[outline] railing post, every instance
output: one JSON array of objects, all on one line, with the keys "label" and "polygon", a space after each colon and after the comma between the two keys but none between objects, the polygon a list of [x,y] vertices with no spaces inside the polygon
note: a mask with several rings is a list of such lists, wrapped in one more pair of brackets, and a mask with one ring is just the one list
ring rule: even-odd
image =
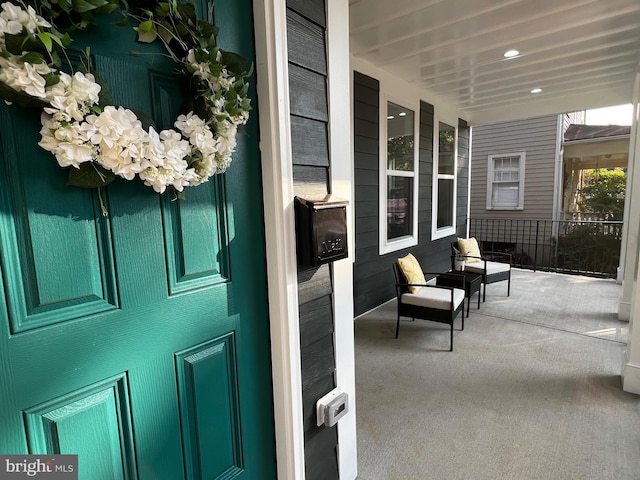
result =
[{"label": "railing post", "polygon": [[538,246],[539,224],[539,220],[536,220],[536,237],[535,241],[534,258],[534,273],[537,269],[538,251]]}]

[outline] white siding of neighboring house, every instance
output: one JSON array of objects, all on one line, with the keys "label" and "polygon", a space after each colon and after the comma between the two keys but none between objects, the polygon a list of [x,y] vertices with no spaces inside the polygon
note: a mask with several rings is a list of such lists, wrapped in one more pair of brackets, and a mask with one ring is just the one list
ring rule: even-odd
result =
[{"label": "white siding of neighboring house", "polygon": [[[556,147],[558,127],[558,115],[554,115],[523,120],[473,127],[472,162],[470,201],[470,219],[493,218],[545,219],[553,220],[554,172],[556,157]],[[524,201],[523,210],[487,210],[487,172],[489,155],[519,153],[526,152],[525,165]]]},{"label": "white siding of neighboring house", "polygon": [[579,111],[575,112],[567,113],[563,115],[563,134],[571,124],[585,124],[586,118],[586,113],[583,109],[583,111]]}]

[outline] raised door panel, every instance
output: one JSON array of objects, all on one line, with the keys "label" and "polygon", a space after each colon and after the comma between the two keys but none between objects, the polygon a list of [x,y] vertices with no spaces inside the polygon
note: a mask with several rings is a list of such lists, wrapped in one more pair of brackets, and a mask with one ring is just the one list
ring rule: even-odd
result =
[{"label": "raised door panel", "polygon": [[229,276],[228,251],[228,233],[227,214],[225,204],[224,184],[221,178],[214,178],[208,183],[188,192],[188,197],[185,201],[177,202],[165,197],[163,203],[163,214],[165,242],[169,280],[169,293],[173,295],[220,283],[227,281]]},{"label": "raised door panel", "polygon": [[30,454],[50,454],[71,453],[79,455],[79,472],[83,478],[111,480],[127,480],[137,478],[126,375],[115,377],[26,410],[24,414]]},{"label": "raised door panel", "polygon": [[241,438],[240,406],[237,385],[237,365],[235,335],[229,334],[178,353],[176,357],[184,448],[187,478],[192,479],[204,478],[209,479],[230,478],[240,474],[244,467]]},{"label": "raised door panel", "polygon": [[101,215],[100,200],[94,191],[66,187],[65,175],[50,157],[42,154],[38,146],[39,119],[37,112],[2,109],[0,115],[2,133],[0,157],[4,160],[0,188],[5,194],[0,196],[0,238],[3,247],[0,254],[7,279],[7,297],[12,334],[118,308],[118,302],[111,241],[111,226],[109,220]]}]

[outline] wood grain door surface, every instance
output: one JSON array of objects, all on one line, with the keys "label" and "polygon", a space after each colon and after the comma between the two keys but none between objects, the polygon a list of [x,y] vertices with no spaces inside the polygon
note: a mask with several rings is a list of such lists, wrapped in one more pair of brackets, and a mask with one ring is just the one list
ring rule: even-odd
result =
[{"label": "wood grain door surface", "polygon": [[[39,148],[39,111],[0,106],[0,453],[78,453],[80,479],[275,478],[274,438],[257,121],[255,110],[228,172],[187,191],[187,200],[175,201],[171,194],[160,196],[138,182],[117,181],[101,192],[109,216],[102,216],[97,191],[65,186],[66,174],[51,155]],[[132,55],[130,50],[143,50],[131,29],[102,26],[84,36],[75,35],[77,51],[90,42],[93,66],[109,84],[114,103],[149,114],[161,129],[171,127],[182,102],[182,80],[173,73],[174,65],[157,55]],[[224,48],[254,57],[250,0],[216,0],[215,21],[221,28],[219,43]]]}]

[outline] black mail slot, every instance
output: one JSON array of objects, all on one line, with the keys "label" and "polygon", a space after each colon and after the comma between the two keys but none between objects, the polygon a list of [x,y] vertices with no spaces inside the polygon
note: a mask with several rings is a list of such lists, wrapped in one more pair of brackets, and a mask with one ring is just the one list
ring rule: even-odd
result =
[{"label": "black mail slot", "polygon": [[325,195],[320,197],[295,197],[296,226],[297,248],[298,263],[307,266],[319,266],[323,264],[348,257],[346,211],[347,201],[338,199],[330,195]]}]

